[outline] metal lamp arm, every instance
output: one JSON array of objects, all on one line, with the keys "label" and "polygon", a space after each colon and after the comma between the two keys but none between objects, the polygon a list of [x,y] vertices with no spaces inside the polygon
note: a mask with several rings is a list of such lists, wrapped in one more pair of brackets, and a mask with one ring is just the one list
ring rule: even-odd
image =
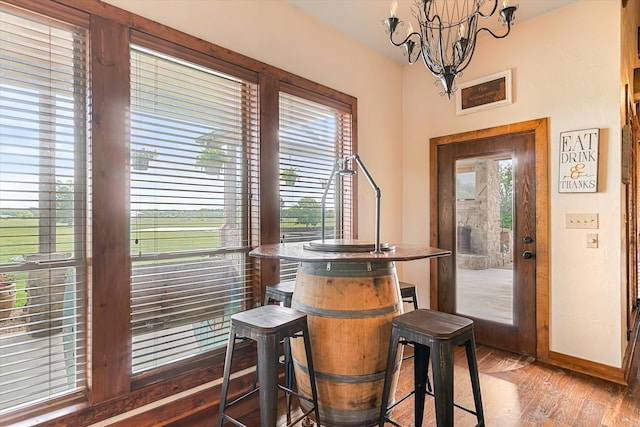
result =
[{"label": "metal lamp arm", "polygon": [[325,240],[325,207],[327,195],[332,183],[338,167],[340,160],[337,160],[334,165],[327,183],[324,190],[321,200],[321,235],[323,244]]},{"label": "metal lamp arm", "polygon": [[380,205],[381,191],[364,165],[357,154],[351,156],[356,162],[361,169],[370,184],[373,188],[375,193],[376,210],[375,219],[376,226],[375,233],[375,245],[373,253],[382,253],[380,246]]}]

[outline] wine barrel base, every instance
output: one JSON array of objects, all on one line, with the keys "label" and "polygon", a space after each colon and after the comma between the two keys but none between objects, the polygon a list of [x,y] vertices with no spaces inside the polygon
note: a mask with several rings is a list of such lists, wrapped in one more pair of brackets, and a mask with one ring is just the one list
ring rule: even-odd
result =
[{"label": "wine barrel base", "polygon": [[[307,314],[321,421],[321,425],[329,427],[351,426],[364,427],[377,425],[380,409],[393,317],[402,313],[402,303],[394,262],[369,263],[365,262],[302,262],[299,268],[291,307]],[[298,343],[292,342],[292,352],[298,388],[304,395],[308,395],[310,389],[303,348]],[[394,372],[394,391],[398,372]],[[402,360],[400,352],[396,365]],[[305,402],[300,405],[305,409]]]}]

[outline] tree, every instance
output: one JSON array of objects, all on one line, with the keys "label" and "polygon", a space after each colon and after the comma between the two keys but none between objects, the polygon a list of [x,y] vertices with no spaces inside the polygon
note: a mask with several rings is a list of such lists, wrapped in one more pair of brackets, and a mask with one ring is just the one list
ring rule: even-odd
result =
[{"label": "tree", "polygon": [[73,182],[71,181],[64,183],[57,181],[56,186],[56,222],[66,222],[69,226],[73,224]]},{"label": "tree", "polygon": [[309,197],[302,197],[296,205],[289,209],[288,217],[295,218],[298,224],[309,226],[313,226],[319,224],[321,219],[321,204],[314,199]]},{"label": "tree", "polygon": [[513,212],[513,190],[512,161],[503,161],[499,163],[499,189],[500,211],[500,226],[504,229],[512,230]]}]

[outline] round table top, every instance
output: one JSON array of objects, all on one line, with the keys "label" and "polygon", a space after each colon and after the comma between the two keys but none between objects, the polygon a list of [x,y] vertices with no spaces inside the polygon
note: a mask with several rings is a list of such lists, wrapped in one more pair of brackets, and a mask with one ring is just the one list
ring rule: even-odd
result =
[{"label": "round table top", "polygon": [[[419,245],[388,245],[388,249],[384,249],[379,253],[373,253],[368,250],[364,251],[339,251],[339,246],[330,251],[311,249],[308,243],[286,243],[262,245],[249,252],[250,256],[265,258],[275,258],[306,262],[376,262],[409,261],[427,258],[447,256],[451,254],[449,250]],[[358,241],[348,241],[349,248],[358,244]]]}]

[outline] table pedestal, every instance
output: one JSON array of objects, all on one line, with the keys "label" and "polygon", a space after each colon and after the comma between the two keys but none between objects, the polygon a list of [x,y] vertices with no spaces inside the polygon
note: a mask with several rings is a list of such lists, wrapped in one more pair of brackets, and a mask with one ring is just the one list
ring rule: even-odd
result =
[{"label": "table pedestal", "polygon": [[[364,427],[377,425],[386,369],[392,318],[403,311],[395,264],[387,261],[377,262],[301,262],[297,275],[295,290],[292,301],[292,307],[307,314],[322,426],[353,426]],[[305,395],[311,396],[304,347],[292,339],[292,352],[298,389]],[[399,372],[400,354],[397,359],[390,396],[394,395]],[[302,408],[306,410],[305,402],[301,402]]]}]

